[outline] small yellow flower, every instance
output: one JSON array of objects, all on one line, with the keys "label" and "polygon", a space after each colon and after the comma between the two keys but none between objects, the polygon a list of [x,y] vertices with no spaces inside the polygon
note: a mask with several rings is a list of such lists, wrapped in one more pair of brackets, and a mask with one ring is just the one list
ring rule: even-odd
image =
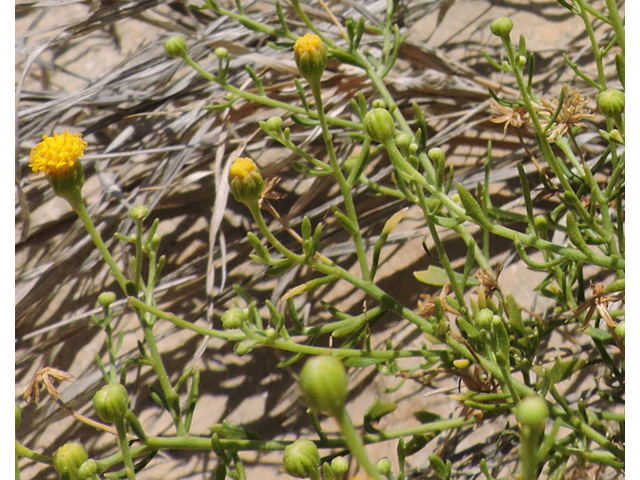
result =
[{"label": "small yellow flower", "polygon": [[317,35],[311,34],[307,34],[297,39],[294,45],[294,57],[300,73],[311,85],[319,88],[319,84],[327,63],[327,50],[321,39]]},{"label": "small yellow flower", "polygon": [[66,175],[75,168],[79,158],[83,156],[87,143],[83,141],[80,133],[71,134],[66,129],[60,136],[54,132],[52,137],[44,135],[43,140],[34,147],[30,153],[30,161],[29,166],[35,172],[44,172],[49,177],[57,177]]},{"label": "small yellow flower", "polygon": [[232,180],[235,178],[243,179],[252,172],[258,170],[257,166],[251,159],[244,157],[239,158],[235,159],[229,170],[229,179]]},{"label": "small yellow flower", "polygon": [[250,159],[245,157],[235,158],[229,170],[229,182],[231,192],[236,200],[247,205],[259,204],[261,195],[264,189],[264,182],[256,164]]},{"label": "small yellow flower", "polygon": [[322,41],[319,36],[312,34],[308,33],[303,36],[297,39],[294,45],[294,50],[296,54],[301,57],[306,53],[312,56],[322,45]]}]

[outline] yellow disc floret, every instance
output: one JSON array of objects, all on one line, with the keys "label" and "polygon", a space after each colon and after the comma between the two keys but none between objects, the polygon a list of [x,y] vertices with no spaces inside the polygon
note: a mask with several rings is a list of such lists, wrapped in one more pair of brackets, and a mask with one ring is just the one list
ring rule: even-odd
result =
[{"label": "yellow disc floret", "polygon": [[83,141],[80,133],[71,134],[66,129],[60,136],[54,132],[52,137],[44,135],[43,140],[34,147],[30,153],[30,161],[29,165],[34,172],[44,172],[49,177],[56,177],[65,175],[75,168],[78,160],[84,153],[87,143]]}]

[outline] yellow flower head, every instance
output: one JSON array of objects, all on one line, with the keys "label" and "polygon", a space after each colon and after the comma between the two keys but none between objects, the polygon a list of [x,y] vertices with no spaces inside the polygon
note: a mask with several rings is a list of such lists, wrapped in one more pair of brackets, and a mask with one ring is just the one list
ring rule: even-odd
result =
[{"label": "yellow flower head", "polygon": [[66,129],[60,136],[54,132],[52,137],[44,135],[43,140],[34,147],[30,153],[30,161],[29,166],[35,172],[39,172],[43,171],[49,177],[58,177],[66,175],[76,167],[78,160],[84,153],[87,143],[83,141],[80,133],[71,134]]},{"label": "yellow flower head", "polygon": [[322,46],[322,40],[317,35],[308,33],[303,36],[297,39],[294,45],[294,50],[296,54],[301,57],[305,53],[312,55]]},{"label": "yellow flower head", "polygon": [[311,34],[307,34],[297,39],[294,45],[294,57],[300,73],[310,84],[319,87],[319,83],[322,75],[326,67],[327,59],[327,50],[321,39],[317,35]]},{"label": "yellow flower head", "polygon": [[236,200],[247,205],[259,205],[260,197],[264,188],[264,182],[256,164],[250,159],[245,157],[235,158],[229,170],[229,182],[231,192]]},{"label": "yellow flower head", "polygon": [[252,172],[258,170],[257,165],[250,159],[245,157],[241,157],[235,159],[230,168],[229,173],[229,179],[230,181],[236,178],[243,179]]}]

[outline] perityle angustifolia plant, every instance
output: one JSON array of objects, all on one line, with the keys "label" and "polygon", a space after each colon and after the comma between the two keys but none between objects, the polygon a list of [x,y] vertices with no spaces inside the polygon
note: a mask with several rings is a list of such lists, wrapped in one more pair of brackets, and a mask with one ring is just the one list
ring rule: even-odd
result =
[{"label": "perityle angustifolia plant", "polygon": [[[310,18],[297,0],[291,2],[292,9],[309,32],[296,33],[277,2],[277,27],[247,16],[241,7],[230,11],[213,0],[206,0],[204,7],[292,48],[291,58],[299,69],[299,105],[270,98],[256,73],[248,69],[257,89],[238,88],[229,81],[230,51],[215,48],[218,70],[212,74],[189,56],[191,41],[177,35],[165,41],[166,54],[187,64],[225,91],[226,109],[242,98],[286,113],[258,123],[266,135],[296,155],[299,175],[333,178],[341,196],[330,213],[353,242],[358,269],[346,268],[322,252],[328,242],[321,221],[314,226],[308,217],[273,232],[263,213],[280,218],[257,161],[244,157],[228,160],[228,182],[233,198],[247,207],[256,226],[246,237],[253,248],[252,261],[264,264],[270,274],[278,275],[297,265],[309,269],[312,279],[291,287],[276,303],[259,304],[245,288],[236,287],[238,297],[210,328],[185,320],[156,306],[155,291],[164,263],[157,221],[144,225],[150,209],[140,204],[131,211],[135,232],[116,237],[132,247],[131,268],[125,271],[113,258],[85,209],[82,193],[84,175],[80,159],[88,146],[78,133],[47,136],[30,152],[32,170],[45,173],[55,193],[69,201],[120,286],[120,292],[103,292],[97,300],[103,312],[93,320],[104,330],[108,361],[97,360],[106,384],[94,395],[94,415],[104,423],[79,414],[63,403],[49,378],[70,379],[63,371],[42,372],[33,383],[30,396],[36,399],[44,387],[75,418],[110,434],[116,453],[97,459],[73,438],[50,458],[16,441],[16,456],[53,465],[61,478],[135,478],[160,450],[208,451],[217,459],[214,478],[248,478],[241,451],[281,450],[283,471],[297,478],[340,480],[348,474],[347,454],[372,478],[407,478],[407,457],[455,432],[503,417],[518,428],[520,477],[562,479],[579,467],[615,476],[624,469],[622,396],[624,376],[624,309],[615,306],[624,298],[624,26],[613,0],[600,12],[583,0],[560,3],[583,21],[592,48],[595,76],[565,57],[568,67],[575,72],[575,85],[563,86],[551,100],[533,81],[536,66],[523,38],[512,44],[518,25],[506,17],[491,22],[490,30],[502,43],[505,54],[502,64],[486,56],[519,90],[518,98],[501,98],[491,91],[493,107],[500,114],[492,119],[510,129],[531,129],[534,137],[519,136],[537,169],[542,187],[556,197],[553,209],[543,210],[532,196],[531,177],[518,165],[524,211],[507,211],[491,203],[491,154],[487,155],[485,182],[472,192],[461,185],[443,150],[428,144],[426,117],[417,103],[408,119],[383,81],[399,54],[403,36],[394,24],[397,2],[389,2],[385,17],[376,25],[364,19],[347,18],[340,39],[324,33]],[[212,425],[209,431],[191,425],[199,394],[199,369],[187,366],[176,379],[167,373],[153,327],[159,321],[233,343],[235,355],[245,355],[262,346],[294,355],[279,365],[286,368],[306,357],[298,382],[309,413],[309,428],[296,439],[273,441],[227,423]],[[378,374],[409,378],[458,377],[460,386],[456,396],[462,408],[445,417],[430,414],[412,427],[390,431],[374,424],[397,407],[393,402],[377,399],[354,423],[344,409],[349,397],[348,370],[374,367]],[[413,274],[417,282],[443,288],[439,296],[423,295],[418,305],[407,305],[392,297],[375,282],[382,250],[410,208],[419,211],[434,246],[431,258],[439,264]],[[500,280],[489,255],[490,240],[497,235],[511,241],[525,268],[545,273],[537,292],[554,300],[552,308],[542,317],[523,308]],[[328,58],[361,69],[375,92],[374,98],[356,95],[349,119],[325,113],[322,84]],[[325,320],[308,326],[299,319],[296,301],[340,280],[362,291],[367,299],[367,311],[355,316],[328,304]],[[151,397],[170,417],[174,426],[162,436],[149,436],[128,398],[127,372],[138,364],[152,371]],[[357,188],[404,204],[386,222],[376,239],[365,238],[354,199]],[[139,357],[122,363],[113,303],[123,297],[140,322]],[[379,349],[372,347],[370,326],[384,315],[408,324],[424,342],[417,350],[390,339]],[[576,325],[590,364],[575,355],[548,363],[544,348],[553,331]],[[594,391],[600,402],[590,401],[586,391],[578,402],[565,398],[557,384],[580,377],[589,365],[600,368]],[[320,127],[325,150],[321,158],[311,154],[291,136],[292,117]],[[438,478],[454,478],[468,468],[432,453],[427,466]],[[465,264],[457,269],[442,238],[443,228],[455,232],[467,248]],[[372,180],[367,167],[380,154],[393,167],[392,182]],[[361,142],[355,156],[343,160],[335,146],[338,129]],[[596,128],[604,146],[596,157],[579,142],[579,132]],[[370,458],[363,444],[397,441],[390,458]],[[479,469],[488,480],[496,474],[495,458],[481,458]],[[597,37],[591,21],[603,22],[611,32],[606,42]],[[317,415],[335,418],[337,430],[325,432]],[[380,52],[360,46],[364,38],[369,46],[380,40]],[[597,277],[589,296],[584,284]],[[293,238],[292,246],[281,240],[283,232]],[[331,347],[318,346],[325,337],[331,337]],[[362,422],[366,435],[357,432]]]}]

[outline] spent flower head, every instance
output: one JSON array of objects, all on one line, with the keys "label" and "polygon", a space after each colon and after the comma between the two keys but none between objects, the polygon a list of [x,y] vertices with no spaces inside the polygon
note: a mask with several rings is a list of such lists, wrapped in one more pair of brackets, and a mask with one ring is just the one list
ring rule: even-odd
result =
[{"label": "spent flower head", "polygon": [[514,107],[504,106],[492,98],[490,101],[490,107],[499,113],[491,117],[490,121],[494,123],[504,123],[504,134],[506,134],[507,128],[511,125],[517,129],[523,126],[528,119],[528,115],[526,111],[525,107]]},{"label": "spent flower head", "polygon": [[[589,119],[594,119],[595,117],[587,107],[590,99],[584,99],[575,89],[571,89],[566,94],[561,108],[559,113],[555,120],[555,126],[547,132],[547,136],[550,141],[554,141],[559,136],[563,135],[569,131],[574,127],[586,127],[581,121]],[[535,105],[536,111],[544,117],[551,118],[558,106],[558,100],[547,100],[541,98],[539,104]],[[541,122],[543,128],[546,128],[549,122],[542,117]],[[565,83],[564,90],[568,89]]]}]

